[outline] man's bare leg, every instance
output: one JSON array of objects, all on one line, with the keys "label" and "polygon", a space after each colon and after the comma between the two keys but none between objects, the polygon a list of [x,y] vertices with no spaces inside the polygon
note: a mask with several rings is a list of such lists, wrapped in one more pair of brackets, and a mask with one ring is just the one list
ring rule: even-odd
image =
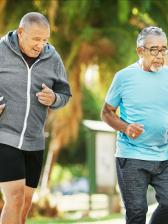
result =
[{"label": "man's bare leg", "polygon": [[31,207],[33,194],[35,190],[35,188],[30,188],[32,187],[25,186],[24,197],[25,195],[24,200],[24,202],[22,212],[22,220],[21,224],[25,224],[26,223],[26,219],[29,211]]},{"label": "man's bare leg", "polygon": [[1,217],[1,224],[21,224],[21,213],[23,205],[24,199],[24,195],[25,179],[23,179],[21,180],[12,181],[6,182],[1,182],[0,185],[3,195],[4,201],[4,206],[2,210]]}]

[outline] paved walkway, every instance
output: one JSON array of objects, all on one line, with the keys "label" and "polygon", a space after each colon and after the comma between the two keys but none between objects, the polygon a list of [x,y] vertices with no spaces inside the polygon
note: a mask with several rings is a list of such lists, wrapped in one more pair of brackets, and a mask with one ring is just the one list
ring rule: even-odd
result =
[{"label": "paved walkway", "polygon": [[114,219],[116,220],[111,221],[113,220],[109,221],[111,220],[102,221],[90,222],[81,222],[78,224],[124,224],[124,219]]},{"label": "paved walkway", "polygon": [[[92,224],[90,223],[95,224],[125,224],[125,219],[123,218],[118,218],[113,220],[99,221],[93,222],[79,223],[80,224]],[[156,207],[157,207],[157,204],[152,204],[154,205],[149,206],[148,210],[147,219],[146,223],[148,223],[151,215]]]},{"label": "paved walkway", "polygon": [[[123,218],[124,219],[119,219],[109,220],[103,221],[89,222],[82,222],[78,224],[125,224],[125,219]],[[149,220],[149,219],[148,217],[147,220],[147,224]]]}]

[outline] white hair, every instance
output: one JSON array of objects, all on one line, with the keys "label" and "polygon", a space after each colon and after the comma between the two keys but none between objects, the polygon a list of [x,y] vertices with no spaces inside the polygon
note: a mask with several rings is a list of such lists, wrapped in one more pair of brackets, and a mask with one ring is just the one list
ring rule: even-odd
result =
[{"label": "white hair", "polygon": [[162,36],[166,38],[167,41],[166,33],[165,35],[165,33],[162,29],[158,27],[150,26],[151,27],[147,27],[142,30],[139,34],[137,38],[137,47],[141,47],[144,46],[145,41],[148,35],[158,36]]},{"label": "white hair", "polygon": [[34,23],[48,27],[49,27],[49,23],[46,17],[40,13],[36,12],[32,12],[25,14],[22,18],[20,22],[19,27],[24,27],[24,28],[28,25],[32,25]]}]

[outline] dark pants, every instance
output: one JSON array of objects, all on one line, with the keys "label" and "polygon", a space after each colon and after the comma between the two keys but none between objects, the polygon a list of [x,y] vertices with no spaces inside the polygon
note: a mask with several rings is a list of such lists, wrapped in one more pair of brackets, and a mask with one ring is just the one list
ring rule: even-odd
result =
[{"label": "dark pants", "polygon": [[118,181],[122,196],[126,211],[126,224],[146,224],[146,214],[148,209],[146,196],[149,183],[155,189],[156,193],[156,198],[159,204],[152,216],[149,224],[168,224],[168,161],[147,161],[134,159],[116,158],[116,165],[117,169]]}]

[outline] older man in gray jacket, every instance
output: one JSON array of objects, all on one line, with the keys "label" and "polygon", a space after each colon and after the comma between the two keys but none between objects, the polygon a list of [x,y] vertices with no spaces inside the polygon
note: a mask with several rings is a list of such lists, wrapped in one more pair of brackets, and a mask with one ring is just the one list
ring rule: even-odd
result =
[{"label": "older man in gray jacket", "polygon": [[41,13],[32,12],[27,14],[21,19],[19,27],[16,31],[10,32],[0,40],[0,130],[0,186],[4,196],[5,203],[1,215],[1,224],[25,224],[26,218],[31,205],[33,193],[38,184],[40,174],[42,165],[43,153],[45,147],[44,130],[44,124],[48,108],[55,109],[62,107],[67,103],[71,95],[69,85],[67,81],[65,70],[61,58],[52,45],[48,44],[48,40],[50,36],[50,27],[46,18]]}]

